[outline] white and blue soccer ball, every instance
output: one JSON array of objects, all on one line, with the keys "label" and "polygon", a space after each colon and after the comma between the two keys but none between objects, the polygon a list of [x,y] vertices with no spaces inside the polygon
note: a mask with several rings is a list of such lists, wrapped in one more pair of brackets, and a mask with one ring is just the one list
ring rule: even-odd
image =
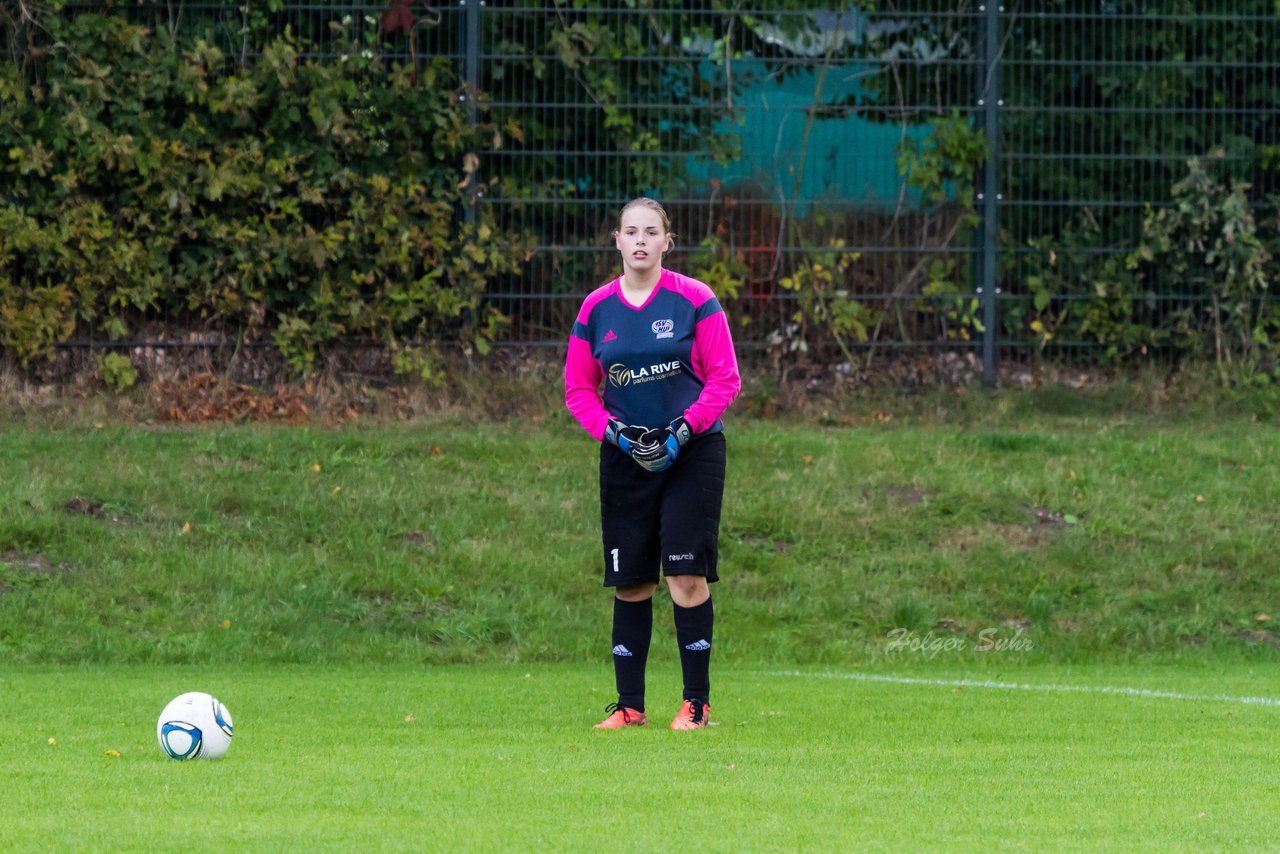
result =
[{"label": "white and blue soccer ball", "polygon": [[189,692],[176,697],[166,705],[157,722],[157,735],[161,748],[168,757],[177,760],[218,758],[225,754],[230,745],[233,734],[232,718],[226,707],[212,695],[200,692]]}]

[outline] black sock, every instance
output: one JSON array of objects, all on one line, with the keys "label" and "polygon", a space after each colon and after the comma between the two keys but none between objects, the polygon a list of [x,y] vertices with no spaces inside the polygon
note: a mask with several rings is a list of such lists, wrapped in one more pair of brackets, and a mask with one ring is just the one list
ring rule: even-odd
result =
[{"label": "black sock", "polygon": [[645,708],[645,668],[651,639],[653,618],[651,598],[636,602],[630,602],[615,598],[612,631],[613,656],[619,705],[643,712]]},{"label": "black sock", "polygon": [[674,604],[675,625],[684,682],[684,699],[700,701],[705,704],[709,702],[709,667],[711,652],[714,616],[712,602],[709,597],[704,603],[688,609]]}]

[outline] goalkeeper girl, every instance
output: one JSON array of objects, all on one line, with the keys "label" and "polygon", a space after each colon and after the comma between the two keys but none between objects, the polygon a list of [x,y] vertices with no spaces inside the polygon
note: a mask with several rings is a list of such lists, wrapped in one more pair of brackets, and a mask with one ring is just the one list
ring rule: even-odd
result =
[{"label": "goalkeeper girl", "polygon": [[704,283],[663,268],[663,256],[675,242],[663,207],[651,198],[636,198],[622,208],[614,238],[622,263],[622,275],[588,295],[571,330],[565,369],[565,398],[568,409],[600,446],[600,486],[605,586],[614,589],[612,647],[618,697],[598,729],[646,725],[645,670],[653,624],[652,601],[662,569],[671,595],[684,684],[683,703],[670,728],[679,730],[704,728],[709,720],[709,665],[713,639],[713,607],[708,584],[717,580],[717,543],[726,461],[721,416],[740,390],[740,377],[727,319],[713,292]]}]

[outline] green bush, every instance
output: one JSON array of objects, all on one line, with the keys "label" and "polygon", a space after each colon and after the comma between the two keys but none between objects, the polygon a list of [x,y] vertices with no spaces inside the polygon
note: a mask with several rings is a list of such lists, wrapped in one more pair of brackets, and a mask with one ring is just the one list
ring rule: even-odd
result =
[{"label": "green bush", "polygon": [[1188,175],[1173,186],[1172,205],[1158,209],[1148,208],[1142,239],[1130,262],[1140,275],[1180,292],[1207,294],[1211,299],[1198,310],[1189,308],[1173,313],[1171,320],[1181,346],[1196,354],[1210,355],[1226,381],[1232,373],[1254,378],[1269,376],[1275,367],[1275,346],[1280,327],[1280,315],[1268,299],[1269,282],[1280,272],[1258,230],[1244,184],[1216,177],[1209,166],[1199,159],[1188,162]]},{"label": "green bush", "polygon": [[138,372],[127,355],[116,353],[109,353],[97,358],[97,367],[98,375],[104,384],[118,393],[123,392],[134,386],[138,378]]},{"label": "green bush", "polygon": [[1088,207],[1058,235],[1032,239],[1031,273],[1025,280],[1032,297],[1030,314],[1024,319],[1043,345],[1055,338],[1104,344],[1103,359],[1114,364],[1159,347],[1177,357],[1214,363],[1224,381],[1265,382],[1275,378],[1280,337],[1280,314],[1270,296],[1270,284],[1280,278],[1280,263],[1266,236],[1274,234],[1275,200],[1261,229],[1249,200],[1247,186],[1215,170],[1215,158],[1188,161],[1186,175],[1173,185],[1169,204],[1157,207],[1148,204],[1138,245],[1130,251],[1107,251],[1103,229]]},{"label": "green bush", "polygon": [[241,64],[202,40],[179,44],[164,29],[154,32],[111,15],[61,15],[46,20],[45,39],[24,65],[0,63],[0,344],[26,366],[76,334],[119,341],[151,319],[168,319],[245,338],[272,337],[293,370],[310,372],[336,342],[360,338],[410,346],[426,342],[483,351],[503,321],[481,298],[495,278],[518,272],[525,254],[523,236],[499,233],[482,210],[465,225],[463,186],[495,135],[482,107],[474,119],[446,58],[403,64],[385,63],[335,23],[336,36],[351,43],[344,58],[325,62],[303,59],[307,47],[287,33],[268,44],[259,60]]},{"label": "green bush", "polygon": [[1019,312],[1013,320],[1029,328],[1042,352],[1053,341],[1084,341],[1101,345],[1097,357],[1107,365],[1123,362],[1169,344],[1169,331],[1157,322],[1158,316],[1153,310],[1155,295],[1142,286],[1129,253],[1106,245],[1104,229],[1091,208],[1086,207],[1056,235],[1047,235],[1028,241],[1035,254],[1030,256],[1030,271],[1024,280],[1031,299],[1030,312]]}]

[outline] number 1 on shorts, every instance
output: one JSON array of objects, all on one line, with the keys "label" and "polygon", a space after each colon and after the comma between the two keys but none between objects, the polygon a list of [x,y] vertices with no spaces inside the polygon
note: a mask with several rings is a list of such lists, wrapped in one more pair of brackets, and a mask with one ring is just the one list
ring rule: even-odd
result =
[{"label": "number 1 on shorts", "polygon": [[612,558],[612,570],[616,573],[620,571],[619,566],[619,548],[614,548],[610,551]]}]

